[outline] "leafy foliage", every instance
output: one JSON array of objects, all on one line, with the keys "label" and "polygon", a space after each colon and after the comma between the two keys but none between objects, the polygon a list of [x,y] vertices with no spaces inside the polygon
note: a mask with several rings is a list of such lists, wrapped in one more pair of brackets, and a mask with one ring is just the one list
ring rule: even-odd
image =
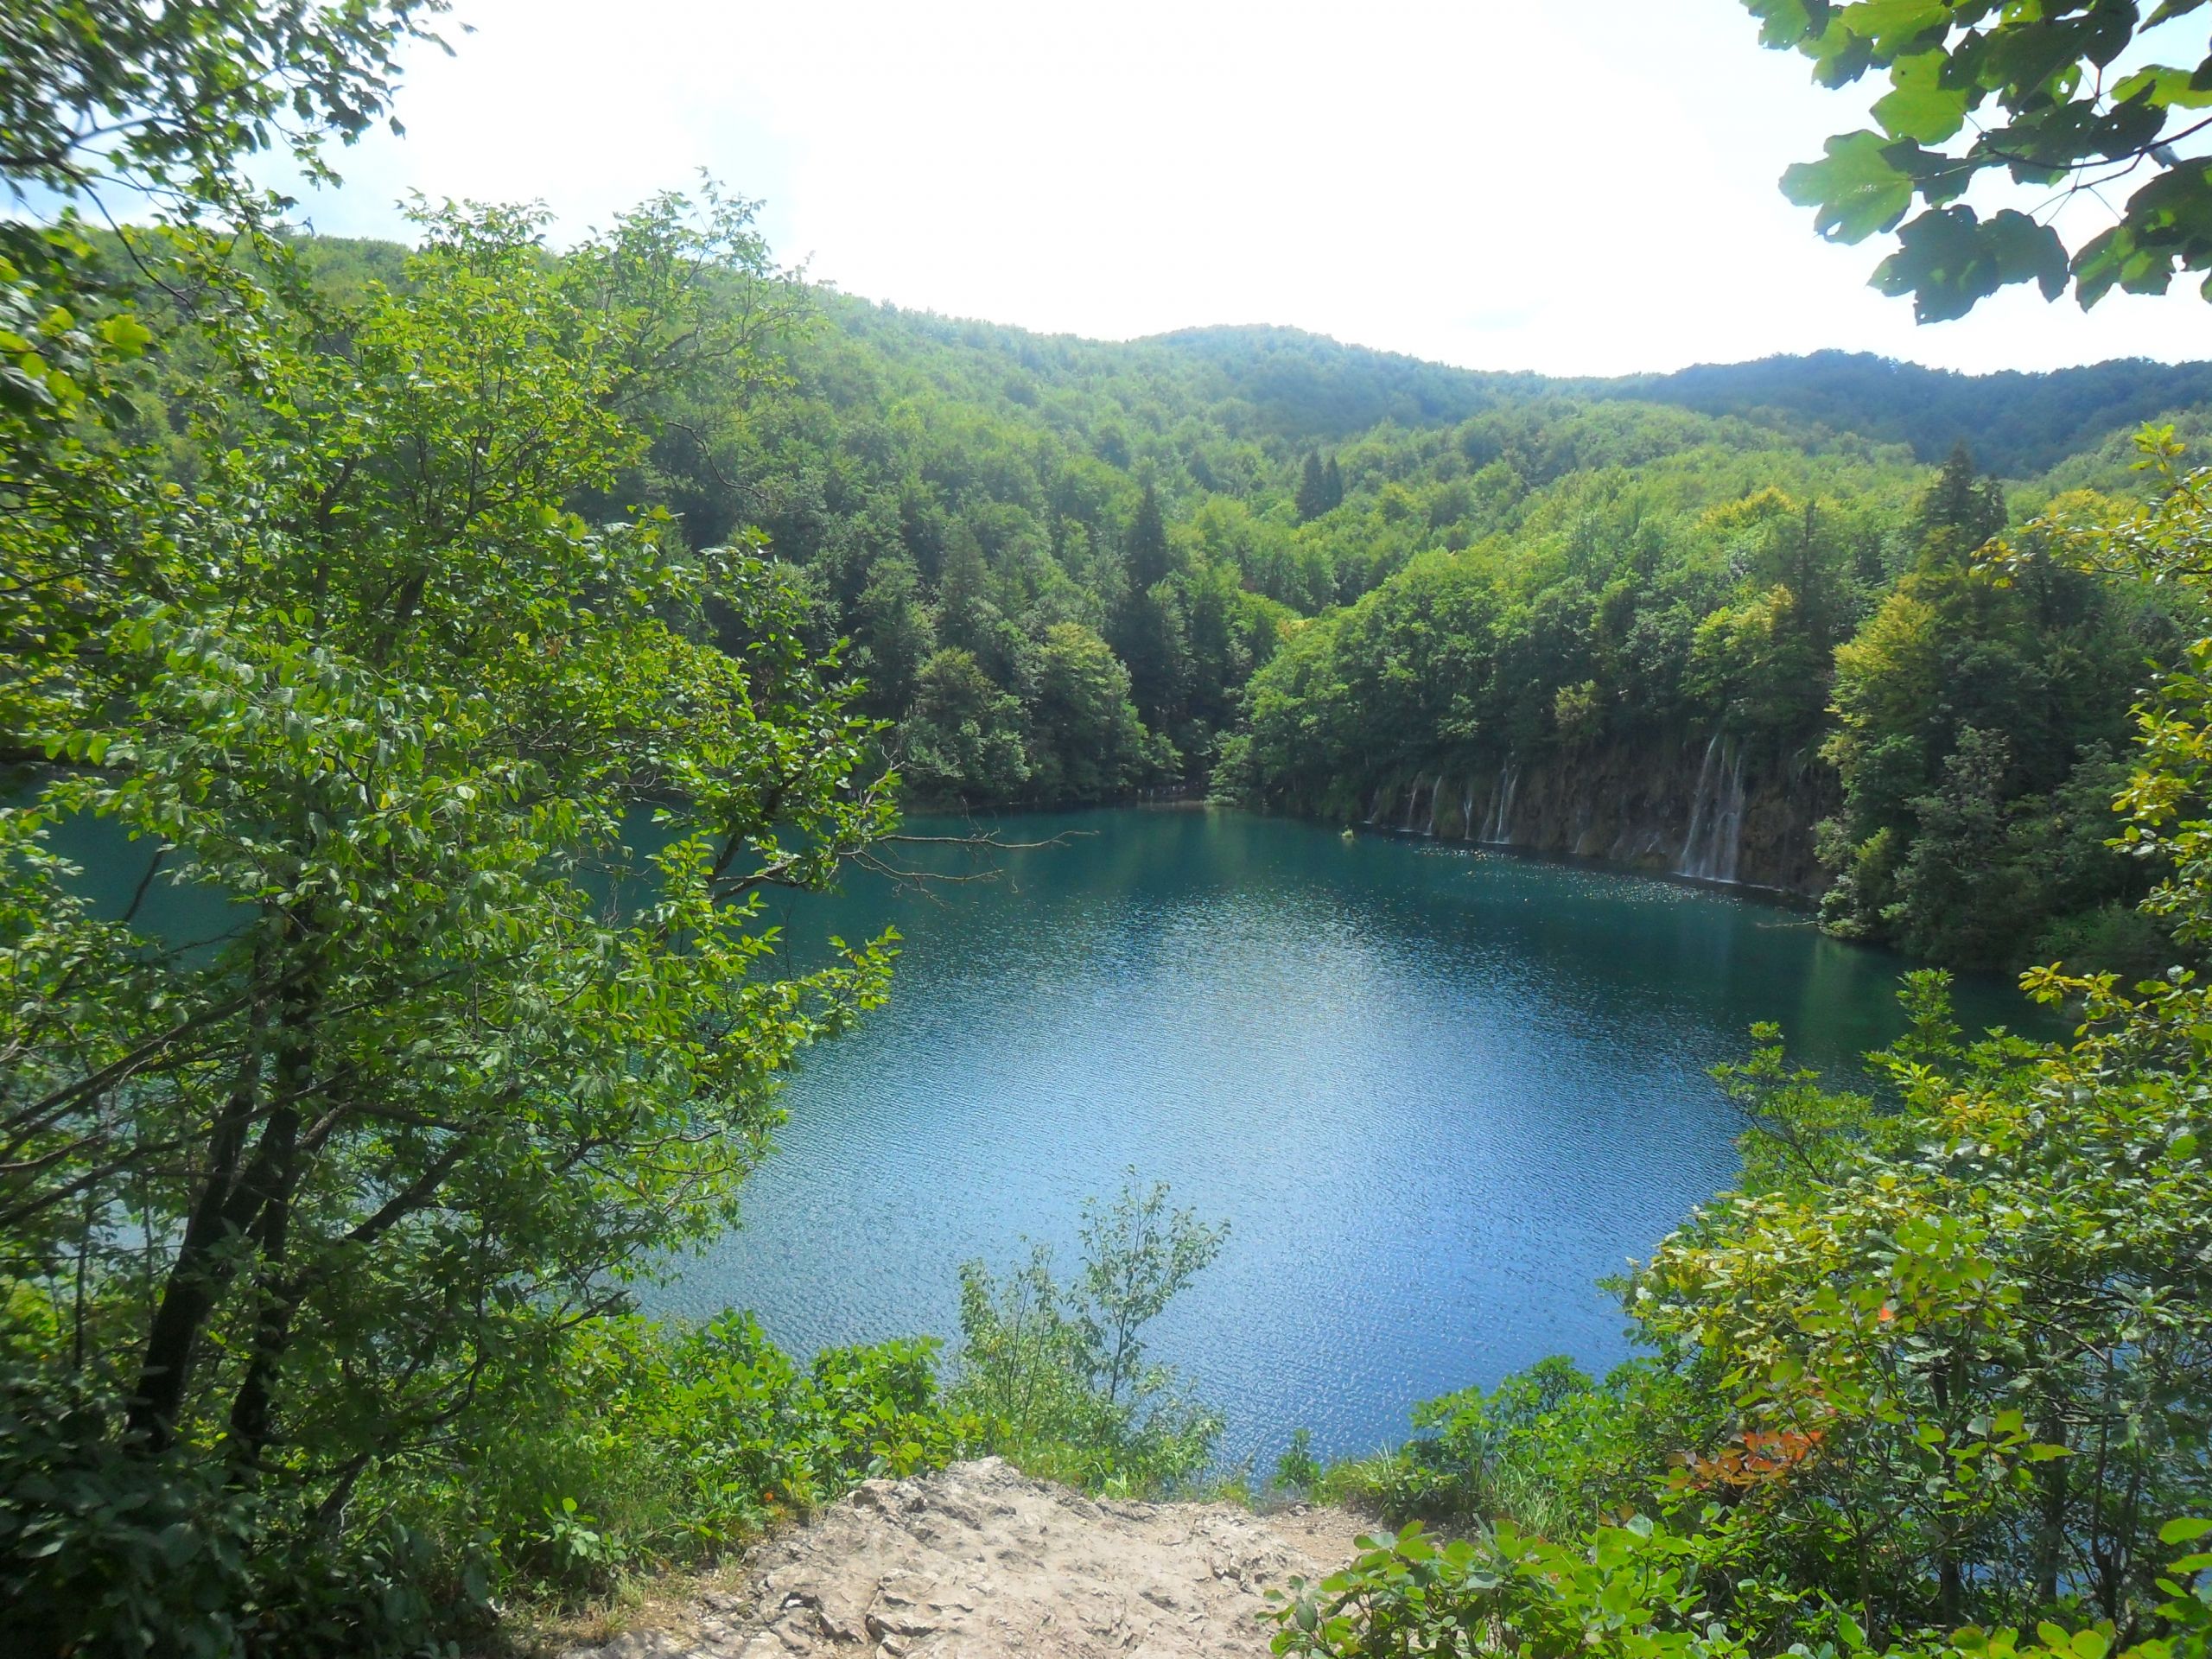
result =
[{"label": "leafy foliage", "polygon": [[697,1326],[658,1326],[632,1318],[597,1321],[582,1332],[562,1369],[541,1378],[524,1411],[476,1425],[459,1478],[423,1479],[404,1463],[386,1471],[365,1490],[442,1539],[482,1541],[464,1563],[492,1595],[525,1592],[580,1599],[609,1592],[625,1574],[706,1560],[760,1535],[778,1516],[804,1514],[863,1480],[938,1467],[969,1451],[978,1427],[941,1407],[931,1340],[913,1338],[862,1348],[825,1349],[803,1368],[769,1344],[749,1316],[730,1313]]},{"label": "leafy foliage", "polygon": [[[660,512],[576,513],[649,450],[660,404],[702,374],[736,386],[776,378],[763,339],[797,290],[766,261],[745,204],[664,196],[556,264],[530,211],[429,210],[419,251],[342,297],[308,283],[225,169],[284,117],[343,136],[380,106],[390,48],[421,7],[35,8],[22,26],[62,30],[54,54],[8,61],[9,134],[85,136],[102,110],[124,119],[86,162],[10,155],[10,178],[92,187],[105,165],[219,223],[130,234],[134,289],[118,289],[69,223],[12,238],[40,259],[9,266],[10,512],[0,524],[12,674],[0,715],[15,775],[0,823],[0,974],[7,985],[0,1160],[11,1433],[0,1567],[58,1651],[404,1651],[425,1641],[432,1555],[467,1557],[466,1534],[385,1524],[539,1392],[652,1261],[723,1225],[775,1119],[774,1081],[798,1049],[881,1000],[889,951],[880,942],[807,976],[777,973],[759,890],[825,886],[893,822],[873,738],[833,658],[807,648],[796,590],[747,543],[698,550]],[[121,912],[98,908],[52,843],[58,825],[92,819],[124,830],[148,859],[146,882]],[[861,1409],[921,1414],[916,1356],[817,1381]],[[165,938],[139,920],[156,882],[203,893],[215,937]],[[550,1523],[572,1554],[594,1532],[564,1506]]]},{"label": "leafy foliage", "polygon": [[447,10],[447,0],[213,0],[188,7],[146,7],[122,0],[33,0],[10,9],[0,37],[0,173],[70,196],[115,183],[194,209],[236,207],[239,159],[280,144],[312,171],[328,137],[351,142],[386,109],[395,87],[397,52],[404,41],[428,37],[428,22]]},{"label": "leafy foliage", "polygon": [[[2133,0],[2052,0],[2024,7],[1991,1],[1745,0],[1768,46],[1802,52],[1821,86],[1846,86],[1876,69],[1887,71],[1891,88],[1871,105],[1878,127],[1830,137],[1822,160],[1790,168],[1782,183],[1791,200],[1816,208],[1821,234],[1847,243],[1894,230],[1898,246],[1875,270],[1872,285],[1891,296],[1912,295],[1920,321],[1955,318],[2005,285],[2031,281],[2050,299],[2071,288],[2085,309],[2113,289],[2163,294],[2178,272],[2212,269],[2212,162],[2177,149],[2203,129],[2200,111],[2212,101],[2212,56],[2178,67],[2153,61],[2123,71],[2120,60],[2140,39],[2151,51],[2170,41],[2159,27],[2199,10],[2202,0],[2168,0],[2145,14]],[[2050,224],[2011,207],[1985,216],[1962,200],[1981,175],[1995,173],[2063,200],[2138,178],[2113,226],[2069,250]]]},{"label": "leafy foliage", "polygon": [[[1274,1652],[1355,1659],[1466,1659],[1481,1653],[1510,1653],[1522,1659],[1559,1659],[1594,1651],[1635,1659],[1743,1659],[1769,1649],[1711,1617],[1719,1566],[1691,1541],[1637,1516],[1624,1525],[1599,1527],[1580,1545],[1558,1545],[1502,1522],[1485,1538],[1436,1543],[1416,1522],[1392,1535],[1362,1539],[1363,1553],[1347,1567],[1313,1586],[1298,1580],[1281,1600]],[[1878,1655],[1891,1659],[2164,1659],[2202,1652],[2212,1608],[2181,1586],[2209,1560],[2193,1553],[2178,1558],[2153,1634],[2123,1643],[2108,1624],[2069,1628],[2042,1620],[2031,1640],[2014,1629],[1963,1628],[1948,1641],[1932,1637],[1887,1646],[1872,1642],[1847,1611],[1818,1607],[1821,1637],[1788,1649],[1816,1659]],[[1791,1604],[1801,1598],[1777,1590],[1772,1599]]]},{"label": "leafy foliage", "polygon": [[1185,1484],[1205,1470],[1224,1424],[1218,1414],[1190,1396],[1171,1369],[1146,1363],[1140,1332],[1220,1252],[1227,1225],[1208,1226],[1189,1211],[1169,1211],[1165,1185],[1140,1188],[1133,1173],[1111,1205],[1093,1199],[1084,1206],[1083,1273],[1073,1285],[1054,1279],[1049,1246],[1033,1246],[1029,1261],[1001,1279],[979,1262],[963,1268],[961,1318],[964,1341],[950,1403],[981,1420],[986,1446],[1033,1473],[1121,1493],[1166,1490]]}]

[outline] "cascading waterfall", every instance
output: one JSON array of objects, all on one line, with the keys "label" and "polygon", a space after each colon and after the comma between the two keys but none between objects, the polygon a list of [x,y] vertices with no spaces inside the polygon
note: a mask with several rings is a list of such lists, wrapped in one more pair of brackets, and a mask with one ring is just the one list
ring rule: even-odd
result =
[{"label": "cascading waterfall", "polygon": [[1706,814],[1716,752],[1720,741],[1720,734],[1716,732],[1709,741],[1693,799],[1693,811],[1681,854],[1677,860],[1677,873],[1688,874],[1699,845]]},{"label": "cascading waterfall", "polygon": [[1461,830],[1462,838],[1473,839],[1475,830],[1472,811],[1475,785],[1471,772],[1467,776],[1463,799]]},{"label": "cascading waterfall", "polygon": [[1497,788],[1489,820],[1481,839],[1489,844],[1504,844],[1510,842],[1513,798],[1518,779],[1518,769],[1509,765],[1501,765]]},{"label": "cascading waterfall", "polygon": [[1420,789],[1419,775],[1415,774],[1408,790],[1403,823],[1401,826],[1402,834],[1412,834],[1414,811],[1418,799]]},{"label": "cascading waterfall", "polygon": [[1700,768],[1689,827],[1675,868],[1677,874],[1715,882],[1733,883],[1737,880],[1745,805],[1743,752],[1717,731],[1710,741]]},{"label": "cascading waterfall", "polygon": [[1436,832],[1436,817],[1444,778],[1440,771],[1431,787],[1428,817],[1425,833],[1428,838],[1434,838]]}]

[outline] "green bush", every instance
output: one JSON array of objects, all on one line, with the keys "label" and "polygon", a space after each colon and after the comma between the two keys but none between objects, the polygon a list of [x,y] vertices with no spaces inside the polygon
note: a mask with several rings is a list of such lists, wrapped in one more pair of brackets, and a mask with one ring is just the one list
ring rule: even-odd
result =
[{"label": "green bush", "polygon": [[1312,1452],[1312,1434],[1310,1429],[1301,1427],[1293,1432],[1288,1446],[1277,1460],[1272,1483],[1277,1489],[1302,1495],[1312,1494],[1319,1485],[1326,1471]]},{"label": "green bush", "polygon": [[1321,1497],[1375,1513],[1395,1523],[1416,1521],[1464,1529],[1504,1521],[1534,1533],[1564,1535],[1608,1513],[1645,1504],[1664,1484],[1669,1449],[1706,1439],[1719,1414],[1712,1393],[1698,1381],[1647,1360],[1631,1361],[1595,1383],[1561,1356],[1505,1377],[1491,1390],[1469,1389],[1417,1404],[1412,1414],[1418,1434],[1394,1452],[1332,1465],[1314,1484]]},{"label": "green bush", "polygon": [[702,1325],[661,1325],[634,1318],[609,1319],[582,1330],[567,1364],[547,1382],[531,1411],[485,1424],[469,1435],[466,1459],[444,1466],[395,1469],[381,1484],[395,1504],[453,1543],[456,1559],[474,1549],[486,1580],[508,1592],[569,1602],[605,1593],[628,1573],[702,1563],[758,1535],[778,1513],[804,1513],[870,1477],[906,1475],[967,1455],[980,1441],[979,1426],[940,1405],[930,1338],[826,1350],[804,1367],[769,1343],[751,1315],[730,1311]]},{"label": "green bush", "polygon": [[[2205,1653],[2212,1606],[2185,1586],[2212,1556],[2186,1554],[2174,1564],[2153,1627],[2124,1641],[2108,1622],[2067,1627],[2044,1621],[2028,1642],[2015,1629],[1966,1627],[1945,1637],[1929,1633],[1879,1649],[1847,1612],[1818,1595],[1732,1579],[1725,1554],[1640,1517],[1592,1530],[1585,1542],[1557,1546],[1502,1524],[1486,1537],[1437,1544],[1416,1522],[1395,1535],[1360,1540],[1362,1553],[1349,1567],[1314,1585],[1294,1577],[1287,1592],[1275,1592],[1274,1653],[1340,1659],[1471,1659],[1478,1654],[1529,1659],[1742,1659],[1777,1649],[1743,1627],[1718,1618],[1716,1596],[1789,1608],[1806,1635],[1786,1649],[1798,1659],[1845,1659],[1882,1653],[1894,1659],[2171,1659]],[[2181,1522],[2164,1529],[2168,1543],[2188,1543],[2212,1528],[2212,1522]]]},{"label": "green bush", "polygon": [[83,1384],[18,1369],[0,1382],[0,1591],[24,1653],[224,1659],[264,1655],[401,1656],[442,1651],[450,1639],[482,1631],[496,1600],[574,1605],[611,1591],[628,1573],[703,1562],[758,1535],[776,1514],[806,1511],[867,1478],[940,1466],[980,1446],[980,1426],[940,1405],[931,1340],[828,1350],[803,1367],[768,1343],[750,1315],[731,1313],[695,1327],[615,1316],[583,1326],[536,1396],[458,1425],[451,1456],[416,1452],[364,1472],[343,1507],[313,1504],[308,1484],[280,1465],[247,1471],[192,1444],[154,1456],[127,1449],[113,1433],[118,1402]]},{"label": "green bush", "polygon": [[435,1575],[430,1539],[387,1517],[340,1534],[319,1524],[294,1487],[182,1447],[150,1456],[120,1449],[112,1431],[121,1402],[75,1378],[56,1380],[14,1368],[0,1382],[0,1594],[13,1653],[114,1655],[118,1659],[223,1659],[248,1655],[394,1656],[447,1651],[435,1637],[441,1625],[464,1621],[470,1608],[435,1609],[422,1586]]},{"label": "green bush", "polygon": [[1192,1396],[1171,1368],[1147,1363],[1139,1332],[1218,1253],[1228,1229],[1204,1225],[1189,1211],[1168,1211],[1164,1185],[1140,1191],[1133,1179],[1110,1206],[1094,1199],[1085,1205],[1084,1272],[1071,1286],[1053,1278],[1050,1249],[1037,1245],[1026,1265],[1001,1280],[978,1262],[963,1268],[961,1314],[964,1341],[952,1404],[981,1420],[987,1447],[1032,1474],[1116,1495],[1185,1489],[1208,1467],[1224,1423],[1220,1414]]}]

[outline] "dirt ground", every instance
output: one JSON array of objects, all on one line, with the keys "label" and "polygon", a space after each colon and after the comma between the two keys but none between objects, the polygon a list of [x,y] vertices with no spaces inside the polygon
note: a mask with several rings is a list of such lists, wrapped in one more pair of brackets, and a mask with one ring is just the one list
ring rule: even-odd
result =
[{"label": "dirt ground", "polygon": [[831,1655],[875,1659],[1238,1659],[1268,1653],[1265,1589],[1333,1571],[1355,1554],[1355,1535],[1373,1527],[1339,1510],[1306,1507],[1262,1516],[1227,1504],[1140,1503],[1088,1499],[1067,1489],[1027,1478],[993,1458],[902,1481],[871,1481],[807,1524],[766,1544],[740,1568],[681,1607],[653,1606],[636,1628],[604,1644],[571,1649],[564,1659],[768,1659]]}]

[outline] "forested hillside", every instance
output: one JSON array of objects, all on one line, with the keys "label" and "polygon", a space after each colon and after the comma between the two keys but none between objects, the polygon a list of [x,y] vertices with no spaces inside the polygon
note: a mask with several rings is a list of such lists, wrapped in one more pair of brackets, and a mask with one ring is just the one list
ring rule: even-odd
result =
[{"label": "forested hillside", "polygon": [[1974,377],[1861,353],[1823,352],[1800,358],[1778,357],[1736,365],[1701,365],[1669,374],[1585,383],[1592,394],[1646,399],[1712,413],[1739,414],[1906,443],[1922,461],[1939,461],[1958,442],[1971,442],[1981,464],[2009,478],[2041,473],[2116,429],[2129,429],[2147,419],[2212,404],[2212,365],[2123,360],[2044,373],[2008,371]]},{"label": "forested hillside", "polygon": [[[1603,384],[1459,371],[1278,329],[1205,329],[1119,346],[945,319],[811,290],[759,324],[779,372],[741,382],[702,377],[658,418],[650,453],[593,499],[594,515],[661,505],[703,547],[753,526],[805,595],[817,648],[838,641],[912,801],[969,805],[1111,800],[1141,791],[1206,790],[1279,808],[1824,893],[1832,927],[1954,965],[1994,966],[2059,949],[2121,967],[2148,962],[2157,945],[2131,907],[2146,873],[2102,846],[2133,695],[2175,636],[2155,596],[2031,561],[2003,578],[1976,563],[1984,540],[2050,505],[2092,518],[2137,490],[2126,434],[2163,411],[2196,429],[2208,369],[2131,364],[1980,380],[1834,354]],[[326,242],[312,250],[326,285],[347,295],[395,268],[393,249]],[[1965,438],[2012,461],[2063,458],[2054,471],[1999,485]]]}]

